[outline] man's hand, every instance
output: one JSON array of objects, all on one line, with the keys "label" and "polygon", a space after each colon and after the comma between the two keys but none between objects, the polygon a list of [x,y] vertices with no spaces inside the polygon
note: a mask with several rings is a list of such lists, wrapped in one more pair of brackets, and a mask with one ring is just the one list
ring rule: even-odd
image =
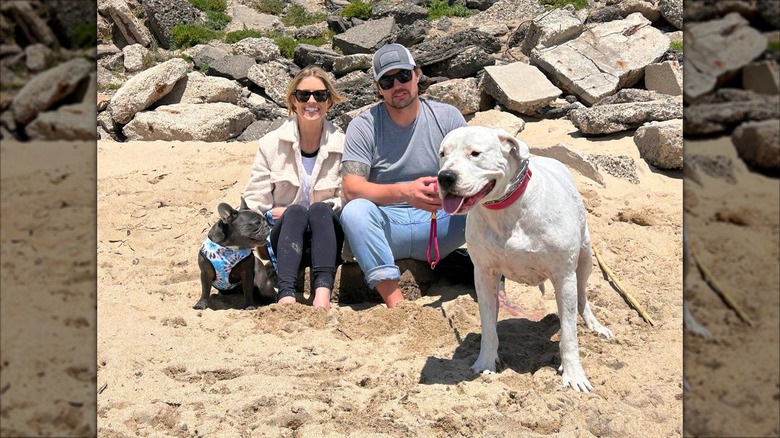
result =
[{"label": "man's hand", "polygon": [[421,177],[411,182],[407,183],[404,192],[405,201],[416,208],[431,212],[435,212],[440,209],[442,204],[439,195],[437,187],[437,177],[433,176]]}]

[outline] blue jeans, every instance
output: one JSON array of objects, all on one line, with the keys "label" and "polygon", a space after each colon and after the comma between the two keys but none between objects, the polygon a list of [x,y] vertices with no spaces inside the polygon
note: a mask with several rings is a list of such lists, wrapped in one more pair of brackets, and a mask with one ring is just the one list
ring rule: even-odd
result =
[{"label": "blue jeans", "polygon": [[[373,289],[382,280],[400,280],[400,271],[393,261],[400,259],[410,258],[427,262],[427,256],[431,219],[431,213],[416,208],[392,206],[378,206],[367,199],[356,199],[347,203],[343,208],[340,219],[345,236],[351,250],[364,274],[366,283]],[[442,259],[465,243],[466,215],[450,216],[440,209],[437,213],[437,230],[440,258]],[[435,259],[435,249],[431,248],[431,258]]]}]

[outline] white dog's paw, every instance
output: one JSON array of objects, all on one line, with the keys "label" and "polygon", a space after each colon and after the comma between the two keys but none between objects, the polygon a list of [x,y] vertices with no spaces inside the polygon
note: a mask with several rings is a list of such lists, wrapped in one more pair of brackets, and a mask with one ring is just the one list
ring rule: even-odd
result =
[{"label": "white dog's paw", "polygon": [[593,389],[593,387],[586,376],[581,364],[577,363],[578,364],[566,366],[565,369],[563,365],[559,367],[558,371],[562,373],[563,387],[569,386],[578,392],[582,392],[587,393]]},{"label": "white dog's paw", "polygon": [[611,338],[614,336],[611,330],[603,326],[599,325],[599,326],[593,329],[593,331],[597,332],[597,333],[606,337],[607,338]]},{"label": "white dog's paw", "polygon": [[490,358],[480,355],[473,365],[470,368],[471,371],[477,374],[494,374],[503,366],[503,362],[497,357],[492,357]]}]

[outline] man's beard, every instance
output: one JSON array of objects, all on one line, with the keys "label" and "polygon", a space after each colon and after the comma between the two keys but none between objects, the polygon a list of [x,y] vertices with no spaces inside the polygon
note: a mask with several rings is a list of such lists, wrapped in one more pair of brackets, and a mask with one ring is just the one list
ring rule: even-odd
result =
[{"label": "man's beard", "polygon": [[401,110],[409,106],[417,99],[418,95],[417,93],[413,93],[410,91],[407,97],[400,100],[396,100],[392,97],[388,100],[384,101],[387,105],[395,109]]}]

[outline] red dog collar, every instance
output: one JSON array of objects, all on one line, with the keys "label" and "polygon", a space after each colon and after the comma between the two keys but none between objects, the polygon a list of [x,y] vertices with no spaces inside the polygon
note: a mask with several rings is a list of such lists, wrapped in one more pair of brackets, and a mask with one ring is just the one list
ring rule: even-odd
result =
[{"label": "red dog collar", "polygon": [[513,192],[510,193],[503,198],[498,200],[483,204],[484,207],[493,210],[498,210],[506,208],[515,202],[524,192],[532,175],[530,166],[526,171],[522,181]]}]

